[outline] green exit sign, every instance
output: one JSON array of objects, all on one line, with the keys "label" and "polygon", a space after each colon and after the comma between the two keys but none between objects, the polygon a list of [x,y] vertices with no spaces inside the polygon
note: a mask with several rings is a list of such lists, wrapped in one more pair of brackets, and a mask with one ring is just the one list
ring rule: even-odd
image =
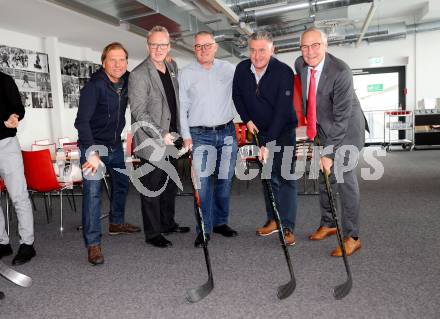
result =
[{"label": "green exit sign", "polygon": [[384,85],[382,84],[370,84],[369,86],[368,84],[367,91],[370,92],[383,92],[384,90]]}]

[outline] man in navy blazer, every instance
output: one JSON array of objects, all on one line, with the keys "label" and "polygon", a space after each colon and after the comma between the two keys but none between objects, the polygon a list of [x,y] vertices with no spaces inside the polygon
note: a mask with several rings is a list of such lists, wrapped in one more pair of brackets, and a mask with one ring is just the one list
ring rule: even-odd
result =
[{"label": "man in navy blazer", "polygon": [[[293,171],[294,161],[294,149],[296,141],[295,130],[297,123],[293,105],[293,82],[294,74],[290,67],[273,57],[274,49],[272,37],[268,31],[258,31],[249,38],[249,48],[250,58],[239,63],[234,74],[233,87],[233,99],[238,113],[250,132],[258,132],[262,146],[260,150],[260,159],[264,161],[268,160],[270,150],[273,155],[271,182],[277,207],[279,211],[285,239],[287,245],[295,245],[295,239],[293,232],[295,224],[297,205],[297,196],[296,181],[288,174]],[[257,235],[266,236],[277,232],[277,228],[269,199],[265,193],[267,216],[267,220],[264,226],[257,229]],[[290,165],[283,166],[283,156],[290,156]],[[272,148],[273,143],[281,149]]]},{"label": "man in navy blazer", "polygon": [[[342,204],[342,224],[347,256],[360,249],[361,245],[359,237],[359,211],[360,193],[356,173],[354,169],[342,172],[343,182],[336,183],[335,170],[353,160],[350,156],[356,157],[364,144],[365,138],[366,121],[353,87],[352,71],[346,63],[327,52],[327,36],[320,30],[312,26],[301,35],[300,46],[303,55],[295,60],[295,68],[301,79],[304,114],[308,114],[307,103],[309,87],[315,87],[316,107],[316,130],[320,145],[324,147],[324,151],[320,158],[320,168],[330,173],[330,179],[334,193],[339,192]],[[320,226],[308,239],[313,240],[321,240],[336,233],[336,225],[332,217],[329,200],[326,193],[324,180],[321,173],[320,178],[320,196],[321,218]],[[336,257],[342,256],[342,248],[338,247],[330,254]],[[341,151],[350,147],[356,152],[347,153]],[[312,70],[315,78],[315,82],[312,86],[310,81]]]}]

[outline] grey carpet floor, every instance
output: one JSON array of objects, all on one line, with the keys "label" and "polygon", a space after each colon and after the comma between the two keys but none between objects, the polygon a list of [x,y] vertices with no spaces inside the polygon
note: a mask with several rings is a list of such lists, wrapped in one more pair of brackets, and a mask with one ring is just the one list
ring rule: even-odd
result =
[{"label": "grey carpet floor", "polygon": [[[336,245],[336,236],[320,242],[311,242],[306,238],[319,224],[318,196],[300,196],[296,230],[297,244],[290,249],[297,282],[297,289],[288,299],[280,301],[276,296],[276,287],[288,281],[287,266],[277,236],[260,238],[255,235],[255,228],[263,223],[265,218],[261,183],[255,180],[246,188],[246,182],[236,182],[232,191],[230,225],[240,233],[237,238],[224,238],[214,233],[209,246],[212,261],[215,284],[213,292],[198,304],[188,304],[185,300],[185,291],[206,281],[207,277],[202,250],[193,248],[194,234],[193,202],[191,197],[178,197],[176,219],[181,225],[191,225],[193,231],[188,234],[175,234],[167,237],[175,244],[170,249],[159,249],[145,244],[143,234],[110,236],[106,233],[107,221],[103,222],[103,251],[106,264],[95,267],[88,265],[81,235],[75,228],[81,220],[79,212],[74,212],[65,204],[65,230],[62,237],[58,231],[59,217],[55,206],[53,222],[46,224],[42,202],[37,202],[39,210],[35,212],[36,247],[37,255],[30,263],[15,268],[33,278],[33,286],[27,289],[16,286],[0,277],[0,289],[6,293],[6,298],[0,302],[0,318],[259,318],[440,318],[440,238],[439,234],[440,150],[408,151],[389,152],[382,160],[385,168],[384,177],[377,181],[360,180],[361,194],[361,237],[363,248],[349,259],[352,268],[354,283],[352,291],[344,300],[336,301],[332,296],[332,288],[346,279],[342,259],[329,257],[329,253]],[[127,205],[127,221],[141,225],[139,195],[131,189]],[[17,247],[16,220],[13,220],[11,242],[16,252]],[[13,256],[1,259],[9,266]],[[369,168],[364,161],[359,167]]]}]

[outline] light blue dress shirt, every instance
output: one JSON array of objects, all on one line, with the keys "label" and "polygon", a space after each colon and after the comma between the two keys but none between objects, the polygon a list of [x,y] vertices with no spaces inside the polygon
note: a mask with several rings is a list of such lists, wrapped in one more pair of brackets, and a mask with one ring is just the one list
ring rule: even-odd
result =
[{"label": "light blue dress shirt", "polygon": [[182,136],[185,140],[191,138],[189,127],[200,126],[206,126],[210,127],[225,124],[232,120],[234,117],[235,108],[232,99],[232,84],[235,70],[235,66],[226,61],[215,59],[210,69],[205,69],[196,61],[183,68],[179,74],[180,121],[181,131]]}]

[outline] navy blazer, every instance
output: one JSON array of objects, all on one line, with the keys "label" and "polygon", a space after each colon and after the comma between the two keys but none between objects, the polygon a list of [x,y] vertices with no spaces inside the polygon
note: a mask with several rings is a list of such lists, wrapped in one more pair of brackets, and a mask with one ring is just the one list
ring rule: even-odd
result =
[{"label": "navy blazer", "polygon": [[295,130],[297,124],[297,120],[293,104],[293,84],[294,74],[291,68],[287,65],[272,57],[263,76],[257,85],[254,73],[250,70],[251,64],[250,58],[239,63],[236,68],[233,81],[233,91],[232,95],[235,106],[243,122],[247,123],[250,119],[256,125],[260,132],[262,146],[269,141],[277,140],[285,130]]}]

